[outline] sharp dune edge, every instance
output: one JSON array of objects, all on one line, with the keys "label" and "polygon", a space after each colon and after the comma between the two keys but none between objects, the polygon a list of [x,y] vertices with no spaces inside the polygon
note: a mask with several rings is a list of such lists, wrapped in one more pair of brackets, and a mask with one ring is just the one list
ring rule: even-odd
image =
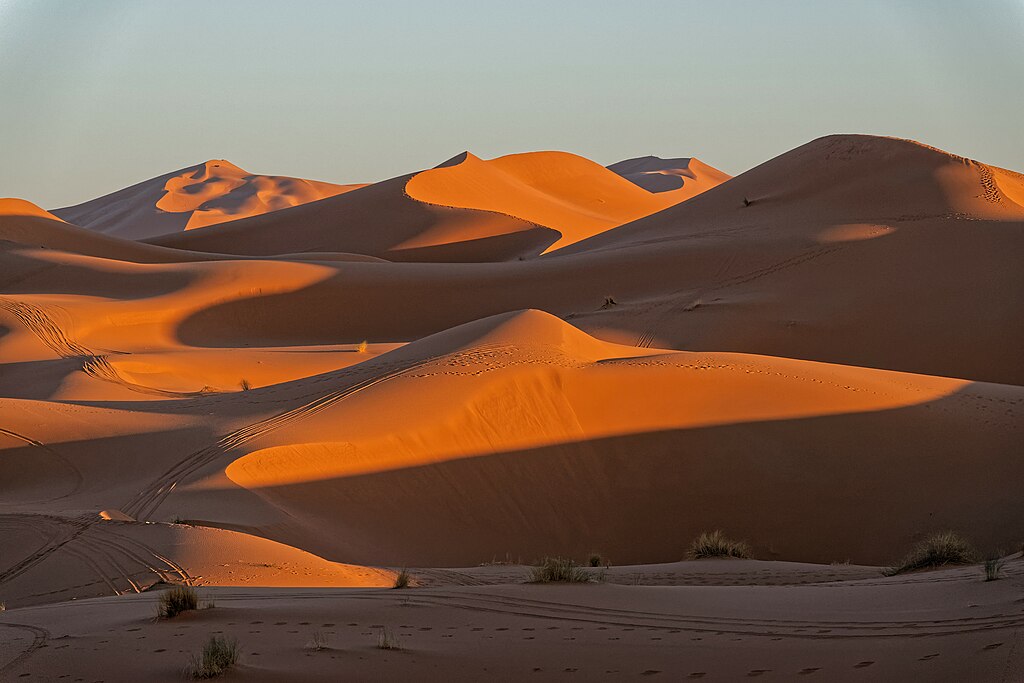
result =
[{"label": "sharp dune edge", "polygon": [[[0,199],[0,603],[0,679],[172,680],[211,630],[234,634],[244,643],[237,680],[319,680],[343,670],[355,680],[606,678],[894,680],[1011,680],[1021,666],[1024,507],[1020,494],[1024,416],[1024,176],[907,140],[841,134],[810,142],[733,178],[693,158],[640,157],[606,167],[564,152],[537,152],[482,160],[466,152],[435,168],[359,187],[250,174],[222,160],[180,170],[83,204],[50,212],[21,199]],[[978,565],[884,577],[880,571],[928,533],[951,529],[971,540],[980,556],[1006,556],[1002,581],[986,582]],[[529,563],[549,555],[584,560],[595,551],[611,562],[598,586],[528,586]],[[156,590],[167,584],[193,584],[215,607],[154,622]],[[684,560],[691,540],[713,528],[749,543],[753,559]],[[372,645],[381,627],[393,629],[405,651],[377,651]],[[302,649],[317,630],[330,642],[321,652]],[[406,566],[414,588],[387,591]]]}]

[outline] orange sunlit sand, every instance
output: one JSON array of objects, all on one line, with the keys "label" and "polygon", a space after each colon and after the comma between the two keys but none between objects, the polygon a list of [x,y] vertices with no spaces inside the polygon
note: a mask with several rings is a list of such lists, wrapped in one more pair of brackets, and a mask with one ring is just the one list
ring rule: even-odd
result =
[{"label": "orange sunlit sand", "polygon": [[[355,679],[466,680],[521,680],[581,670],[580,681],[655,676],[728,680],[771,673],[778,680],[999,680],[1024,621],[1021,494],[1024,433],[1024,176],[906,139],[839,134],[809,142],[734,177],[694,158],[638,157],[607,167],[566,152],[530,152],[484,160],[466,151],[433,168],[362,186],[249,173],[223,160],[190,166],[73,207],[48,211],[22,199],[0,199],[0,603],[0,679],[170,680],[208,632],[237,632],[247,657],[230,680],[321,680],[340,671]],[[1005,557],[1005,581],[985,582],[979,564],[883,577],[882,571],[930,533],[948,529],[971,541],[978,557]],[[586,560],[600,554],[588,585],[532,585],[529,566],[549,556]],[[749,545],[750,559],[686,560],[693,539],[716,528]],[[171,620],[153,620],[157,597],[172,583],[191,586],[215,605]],[[386,627],[404,642],[404,650],[381,662],[371,641]],[[406,568],[411,588],[389,590]],[[315,631],[332,646],[309,649]],[[110,631],[131,635],[115,650]],[[43,654],[73,648],[74,660]]]}]

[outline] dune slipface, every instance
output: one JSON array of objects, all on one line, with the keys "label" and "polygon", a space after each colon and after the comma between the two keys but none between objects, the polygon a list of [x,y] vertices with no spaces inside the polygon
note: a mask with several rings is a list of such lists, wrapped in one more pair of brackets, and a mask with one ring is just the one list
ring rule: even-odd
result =
[{"label": "dune slipface", "polygon": [[[357,187],[250,174],[224,161],[190,167],[68,209],[49,212],[21,199],[0,199],[0,604],[0,679],[172,680],[211,632],[243,640],[242,676],[259,680],[321,680],[343,671],[354,679],[450,680],[578,674],[583,680],[645,676],[734,680],[770,674],[781,680],[999,680],[1016,662],[1007,654],[1024,621],[1020,600],[1024,419],[1024,276],[1024,176],[907,140],[840,134],[810,142],[733,178],[695,159],[636,158],[606,168],[566,152],[537,152],[482,160],[466,152],[435,168]],[[889,576],[882,573],[930,533],[952,530],[970,542],[976,559],[1003,557],[995,582],[975,563]],[[531,565],[549,556],[591,564],[591,586],[533,584]],[[695,537],[717,529],[748,547],[750,558],[685,559]],[[153,619],[161,589],[189,585],[214,606],[169,619]],[[410,590],[371,590],[392,586],[404,567]],[[376,650],[377,638],[407,650]]]}]

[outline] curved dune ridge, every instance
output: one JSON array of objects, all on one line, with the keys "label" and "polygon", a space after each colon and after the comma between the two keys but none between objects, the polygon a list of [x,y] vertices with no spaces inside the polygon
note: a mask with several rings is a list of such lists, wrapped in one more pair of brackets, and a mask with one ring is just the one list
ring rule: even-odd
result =
[{"label": "curved dune ridge", "polygon": [[412,176],[406,186],[408,196],[423,202],[445,206],[491,211],[512,216],[559,231],[561,237],[545,251],[553,251],[667,207],[685,198],[671,193],[654,194],[645,191],[592,161],[565,152],[538,152],[509,155],[486,161],[466,152],[438,167]]},{"label": "curved dune ridge", "polygon": [[344,193],[363,186],[359,184],[343,185],[289,177],[252,174],[225,160],[212,160],[175,171],[78,205],[54,210],[55,214],[73,223],[100,232],[130,239],[142,239],[170,233],[194,229],[303,204]]},{"label": "curved dune ridge", "polygon": [[[1024,176],[909,141],[847,134],[815,140],[680,201],[715,175],[695,160],[641,158],[607,168],[559,151],[483,160],[466,153],[437,168],[286,207],[275,198],[283,189],[233,167],[193,167],[113,194],[76,218],[15,199],[0,200],[0,575],[0,600],[25,624],[24,605],[141,591],[163,582],[216,586],[385,586],[404,565],[421,581],[460,594],[459,584],[524,581],[527,568],[437,569],[599,552],[616,564],[672,562],[672,569],[609,570],[608,577],[643,576],[676,585],[705,565],[679,561],[699,532],[718,528],[749,543],[758,560],[890,564],[926,532],[955,528],[987,555],[1024,538],[1019,489],[1023,435]],[[876,567],[817,568],[815,582],[880,579]],[[736,560],[739,583],[790,576]],[[638,591],[627,586],[592,586],[619,606],[627,610]],[[135,241],[118,234],[164,226],[177,220],[171,233]],[[725,581],[718,565],[700,580]],[[23,672],[0,661],[0,677]]]},{"label": "curved dune ridge", "polygon": [[729,175],[695,158],[672,158],[664,159],[654,156],[647,156],[625,160],[609,165],[607,168],[648,191],[657,193],[671,192],[678,196],[692,197],[731,178]]}]

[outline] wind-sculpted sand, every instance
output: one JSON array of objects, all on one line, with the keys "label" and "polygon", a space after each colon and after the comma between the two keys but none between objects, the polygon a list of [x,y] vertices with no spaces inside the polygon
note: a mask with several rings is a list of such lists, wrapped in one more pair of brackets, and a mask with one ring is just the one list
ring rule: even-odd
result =
[{"label": "wind-sculpted sand", "polygon": [[[1023,503],[1024,349],[1024,176],[913,142],[867,136],[833,136],[813,141],[733,178],[695,159],[642,157],[605,168],[569,153],[537,152],[484,161],[466,152],[435,168],[356,188],[247,173],[223,161],[191,167],[72,208],[48,212],[22,199],[0,199],[0,604],[0,680],[172,680],[211,633],[239,639],[242,659],[232,680],[307,681],[344,674],[354,680],[552,679],[1012,681],[1024,667]],[[949,529],[971,542],[975,563],[889,576],[882,573],[927,535]],[[685,559],[692,540],[715,528],[748,545],[752,559]],[[532,564],[546,557],[573,557],[591,580],[582,585],[531,584]],[[171,619],[155,619],[157,597],[172,584],[196,589],[203,608]],[[992,581],[980,562],[1002,557]],[[406,574],[410,588],[390,590]]]}]

